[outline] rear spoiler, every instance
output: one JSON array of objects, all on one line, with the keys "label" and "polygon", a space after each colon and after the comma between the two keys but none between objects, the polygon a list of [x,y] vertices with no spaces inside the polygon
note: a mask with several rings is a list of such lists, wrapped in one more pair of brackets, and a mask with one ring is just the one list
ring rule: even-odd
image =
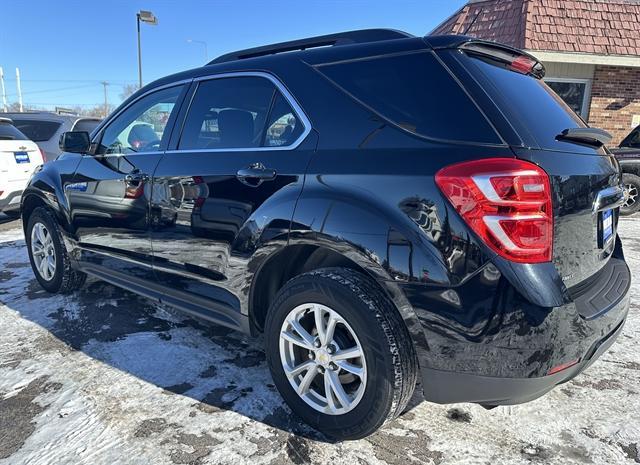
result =
[{"label": "rear spoiler", "polygon": [[9,118],[5,117],[0,117],[0,123],[2,123],[13,124],[13,120]]},{"label": "rear spoiler", "polygon": [[477,39],[466,36],[428,36],[424,38],[425,42],[435,50],[442,49],[458,49],[474,55],[483,56],[501,62],[508,66],[514,71],[524,74],[530,75],[538,79],[542,79],[545,75],[546,71],[544,65],[535,57],[528,53],[513,47],[495,42]]}]

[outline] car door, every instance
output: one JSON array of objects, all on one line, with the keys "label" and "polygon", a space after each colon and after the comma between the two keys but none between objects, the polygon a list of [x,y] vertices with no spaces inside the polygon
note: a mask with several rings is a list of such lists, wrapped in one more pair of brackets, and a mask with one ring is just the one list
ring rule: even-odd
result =
[{"label": "car door", "polygon": [[71,217],[71,224],[77,240],[78,258],[82,266],[98,274],[115,276],[119,273],[128,280],[153,280],[151,245],[149,230],[152,219],[149,213],[150,179],[166,146],[177,108],[185,89],[185,85],[176,85],[144,94],[113,117],[99,132],[92,144],[92,153],[83,156],[71,183],[65,186]]},{"label": "car door", "polygon": [[151,232],[156,274],[165,291],[165,298],[177,305],[228,326],[243,326],[239,314],[248,293],[247,267],[254,251],[266,243],[282,243],[286,240],[296,198],[302,186],[305,170],[315,145],[308,135],[311,129],[310,124],[291,96],[275,78],[265,73],[233,73],[195,80],[190,106],[185,114],[181,136],[172,140],[173,149],[165,153],[154,174],[151,213],[156,219]]}]

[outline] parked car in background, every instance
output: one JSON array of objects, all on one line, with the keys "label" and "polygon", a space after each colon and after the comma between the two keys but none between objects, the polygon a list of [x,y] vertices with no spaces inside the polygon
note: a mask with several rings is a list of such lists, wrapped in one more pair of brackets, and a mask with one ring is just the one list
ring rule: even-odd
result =
[{"label": "parked car in background", "polygon": [[640,126],[638,126],[623,140],[617,148],[611,149],[619,163],[622,171],[622,180],[625,191],[625,202],[621,209],[621,215],[631,215],[640,211]]},{"label": "parked car in background", "polygon": [[13,125],[11,120],[0,116],[0,211],[11,217],[18,217],[20,212],[20,201],[23,190],[35,168],[43,163],[43,156],[40,148]]},{"label": "parked car in background", "polygon": [[620,336],[629,308],[630,274],[617,233],[619,209],[624,199],[618,164],[605,147],[612,137],[604,131],[589,127],[543,83],[544,67],[534,57],[514,48],[461,36],[416,37],[394,30],[364,30],[311,38],[230,53],[202,66],[152,82],[127,100],[92,133],[68,131],[60,140],[65,153],[35,175],[23,196],[22,218],[32,267],[39,284],[49,292],[71,292],[92,275],[212,322],[264,338],[267,362],[277,389],[294,412],[312,426],[336,438],[353,439],[369,435],[405,410],[420,377],[425,399],[439,403],[475,402],[488,408],[531,401],[585,371]]},{"label": "parked car in background", "polygon": [[102,119],[97,118],[55,113],[55,112],[34,111],[32,112],[0,113],[0,116],[10,118],[13,122],[14,126],[18,129],[31,140],[37,143],[40,148],[44,151],[45,161],[55,160],[59,156],[61,152],[58,145],[61,134],[68,131],[85,131],[91,133],[97,126]]}]

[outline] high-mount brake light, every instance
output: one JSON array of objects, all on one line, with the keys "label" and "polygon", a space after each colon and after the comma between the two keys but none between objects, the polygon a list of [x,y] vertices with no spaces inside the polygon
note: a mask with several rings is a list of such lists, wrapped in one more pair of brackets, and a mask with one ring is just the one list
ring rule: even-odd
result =
[{"label": "high-mount brake light", "polygon": [[521,263],[538,263],[551,261],[552,256],[553,234],[553,216],[550,184],[548,174],[535,164],[517,159],[503,158],[491,158],[453,164],[442,169],[435,176],[436,183],[445,196],[475,233],[492,249],[505,259]]},{"label": "high-mount brake light", "polygon": [[537,63],[536,61],[526,56],[519,56],[513,60],[510,64],[510,68],[514,71],[519,72],[523,74],[529,74],[533,72],[533,70]]}]

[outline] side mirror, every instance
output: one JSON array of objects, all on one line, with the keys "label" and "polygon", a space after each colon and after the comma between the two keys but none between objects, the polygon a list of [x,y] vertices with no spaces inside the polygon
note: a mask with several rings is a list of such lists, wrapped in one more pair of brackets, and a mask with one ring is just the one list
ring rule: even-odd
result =
[{"label": "side mirror", "polygon": [[59,147],[63,152],[78,153],[86,153],[89,151],[91,143],[89,133],[85,131],[68,131],[70,132],[65,132],[60,136]]}]

